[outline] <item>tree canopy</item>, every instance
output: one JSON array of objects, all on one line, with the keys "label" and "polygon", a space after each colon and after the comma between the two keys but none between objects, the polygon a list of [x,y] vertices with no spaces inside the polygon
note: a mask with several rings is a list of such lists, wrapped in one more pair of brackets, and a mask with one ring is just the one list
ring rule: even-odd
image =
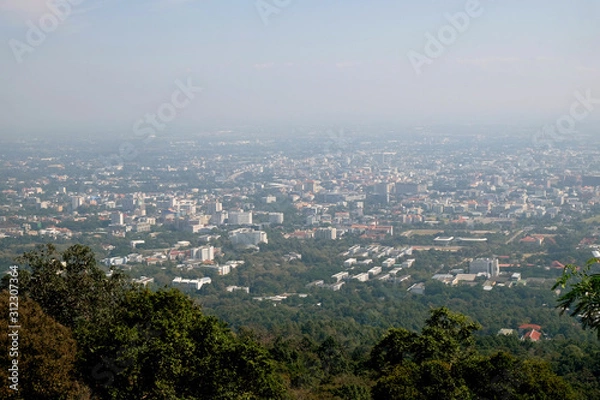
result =
[{"label": "tree canopy", "polygon": [[600,273],[593,273],[593,269],[600,261],[598,258],[591,258],[582,269],[574,265],[566,265],[562,275],[552,288],[560,287],[564,289],[568,287],[568,291],[559,297],[557,306],[561,311],[561,313],[568,311],[571,316],[575,316],[579,318],[584,328],[595,330],[600,340]]},{"label": "tree canopy", "polygon": [[510,399],[515,398],[576,399],[574,392],[564,380],[551,371],[549,364],[539,360],[528,359],[522,360],[504,352],[498,352],[490,356],[485,356],[478,353],[473,344],[473,333],[480,326],[461,314],[452,313],[446,307],[431,310],[431,315],[419,334],[396,328],[390,330],[371,352],[370,363],[376,374],[377,381],[372,391],[373,400],[394,399]]},{"label": "tree canopy", "polygon": [[[0,318],[0,346],[3,350],[0,354],[0,363],[3,367],[0,371],[0,379],[3,383],[0,387],[0,398],[7,399],[38,399],[42,400],[87,398],[89,391],[76,377],[76,364],[77,346],[70,329],[60,324],[44,312],[36,302],[27,298],[21,298],[18,304],[19,322],[20,330],[9,329],[8,319]],[[16,369],[18,373],[18,392],[9,388],[10,376],[9,366],[13,366],[13,360],[17,360]],[[9,292],[3,290],[0,294],[0,309],[9,310]],[[6,333],[16,332],[18,336],[10,336]],[[17,345],[13,347],[13,339],[17,339]]]}]

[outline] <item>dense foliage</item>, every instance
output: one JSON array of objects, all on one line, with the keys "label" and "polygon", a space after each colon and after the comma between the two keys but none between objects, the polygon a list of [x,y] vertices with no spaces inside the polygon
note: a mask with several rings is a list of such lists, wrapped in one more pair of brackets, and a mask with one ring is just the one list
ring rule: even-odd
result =
[{"label": "dense foliage", "polygon": [[[360,288],[351,282],[339,293],[321,289],[319,306],[302,299],[275,307],[270,302],[244,302],[242,294],[232,293],[219,309],[228,321],[235,321],[236,334],[220,319],[206,314],[194,299],[174,289],[150,290],[130,284],[129,278],[116,270],[108,277],[96,263],[94,253],[86,246],[74,245],[61,252],[50,245],[25,253],[20,259],[20,309],[23,327],[21,389],[16,395],[2,387],[1,398],[112,399],[372,399],[559,399],[600,398],[600,347],[598,343],[562,335],[537,343],[519,340],[516,336],[497,336],[493,330],[503,322],[493,311],[485,313],[486,306],[504,303],[508,312],[515,312],[514,322],[523,322],[529,308],[539,310],[543,302],[551,305],[540,314],[557,333],[562,328],[550,325],[557,316],[551,307],[555,297],[549,288],[533,292],[515,288],[484,293],[478,288],[451,288],[428,283],[426,296],[410,296],[403,290],[378,283]],[[248,254],[244,259],[264,276],[264,285],[273,285],[267,275],[299,274],[314,280],[336,268],[336,248],[314,253],[312,260],[322,271],[312,271],[300,262],[277,270],[278,257]],[[303,243],[294,244],[303,255],[311,251]],[[0,302],[7,310],[8,294],[3,290]],[[213,306],[210,290],[203,303]],[[489,328],[478,334],[483,321]]]},{"label": "dense foliage", "polygon": [[568,265],[565,270],[562,276],[556,283],[553,288],[560,286],[565,288],[567,284],[570,284],[569,290],[559,298],[559,308],[563,311],[570,310],[570,315],[579,317],[583,326],[596,331],[598,337],[600,340],[600,273],[592,273],[592,268],[600,262],[599,258],[593,258],[587,262],[582,270],[573,265]]}]

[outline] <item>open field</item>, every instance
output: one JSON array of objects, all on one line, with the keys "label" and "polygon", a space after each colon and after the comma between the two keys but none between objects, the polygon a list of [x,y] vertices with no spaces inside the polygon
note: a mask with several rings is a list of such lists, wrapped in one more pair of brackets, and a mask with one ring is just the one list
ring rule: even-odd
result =
[{"label": "open field", "polygon": [[414,235],[418,236],[433,235],[443,232],[443,231],[435,229],[422,229],[418,230],[410,230],[402,233],[401,235],[407,237],[413,236]]},{"label": "open field", "polygon": [[596,215],[598,216],[591,217],[583,220],[583,222],[588,223],[600,223],[600,215]]}]

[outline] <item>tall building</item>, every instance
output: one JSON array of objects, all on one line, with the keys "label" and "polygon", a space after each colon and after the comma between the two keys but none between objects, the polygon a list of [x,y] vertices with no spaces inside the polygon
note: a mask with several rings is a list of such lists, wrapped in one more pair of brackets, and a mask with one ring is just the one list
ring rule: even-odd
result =
[{"label": "tall building", "polygon": [[208,246],[203,246],[191,249],[191,257],[192,259],[196,259],[202,261],[213,261],[214,259],[214,246],[210,246],[206,245]]},{"label": "tall building", "polygon": [[274,213],[269,213],[269,222],[272,224],[282,224],[284,221],[284,214],[279,212],[272,212]]},{"label": "tall building", "polygon": [[222,203],[218,201],[213,201],[215,202],[210,202],[206,204],[206,209],[208,214],[210,215],[214,215],[222,211]]},{"label": "tall building", "polygon": [[115,212],[111,213],[111,224],[114,225],[124,225],[124,217],[123,213],[116,211],[118,212]]},{"label": "tall building", "polygon": [[374,189],[374,195],[378,197],[382,203],[389,203],[390,199],[390,194],[394,185],[392,183],[382,182],[384,183],[379,183],[375,184]]},{"label": "tall building", "polygon": [[167,196],[157,199],[156,204],[157,204],[157,208],[161,209],[165,209],[174,208],[177,204],[177,200],[175,197],[171,196]]},{"label": "tall building", "polygon": [[136,198],[133,194],[129,194],[121,200],[121,205],[123,210],[128,211],[133,211],[136,207]]},{"label": "tall building", "polygon": [[472,274],[484,273],[491,277],[499,275],[499,266],[497,258],[489,259],[491,258],[479,258],[470,262],[469,268],[469,272]]},{"label": "tall building", "polygon": [[424,192],[427,190],[427,186],[425,185],[414,183],[403,182],[401,183],[396,183],[395,186],[395,193],[398,194],[415,194]]},{"label": "tall building", "polygon": [[252,225],[252,212],[250,211],[246,212],[242,211],[232,211],[230,212],[229,213],[229,224],[232,225]]},{"label": "tall building", "polygon": [[227,211],[220,211],[213,214],[211,216],[209,222],[212,224],[220,225],[224,224],[226,219],[228,218],[228,214]]},{"label": "tall building", "polygon": [[337,237],[337,232],[336,228],[332,227],[324,227],[322,228],[318,228],[315,232],[314,236],[316,239],[320,239],[335,240]]},{"label": "tall building", "polygon": [[80,196],[74,196],[71,198],[72,204],[72,209],[75,210],[84,204],[84,197]]}]

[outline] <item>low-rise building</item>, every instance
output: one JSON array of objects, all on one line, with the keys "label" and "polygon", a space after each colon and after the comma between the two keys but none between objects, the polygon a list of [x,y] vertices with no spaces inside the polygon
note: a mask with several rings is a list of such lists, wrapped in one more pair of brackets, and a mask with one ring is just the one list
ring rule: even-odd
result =
[{"label": "low-rise building", "polygon": [[368,272],[369,276],[375,276],[381,273],[382,272],[382,268],[379,266],[369,269]]},{"label": "low-rise building", "polygon": [[207,284],[211,284],[212,281],[210,277],[205,277],[197,279],[185,279],[181,277],[177,277],[172,280],[172,285],[179,288],[184,289],[193,289],[199,291],[202,287],[202,286]]},{"label": "low-rise building", "polygon": [[341,282],[339,281],[345,280],[349,278],[349,273],[345,271],[342,271],[331,276],[332,278],[336,280],[336,282]]},{"label": "low-rise building", "polygon": [[241,228],[236,230],[229,232],[229,236],[231,240],[234,245],[241,245],[245,246],[252,245],[256,246],[260,243],[268,243],[267,234],[263,231],[254,230],[250,228]]}]

